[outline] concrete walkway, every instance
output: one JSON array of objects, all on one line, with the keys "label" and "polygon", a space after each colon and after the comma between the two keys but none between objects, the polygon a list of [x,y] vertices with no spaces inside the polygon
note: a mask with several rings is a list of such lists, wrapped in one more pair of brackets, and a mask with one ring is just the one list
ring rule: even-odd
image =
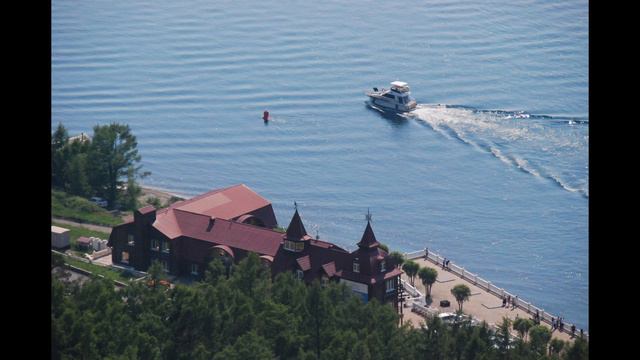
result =
[{"label": "concrete walkway", "polygon": [[[455,312],[459,305],[450,291],[453,287],[459,284],[465,284],[471,289],[471,295],[468,301],[464,302],[463,307],[463,312],[473,316],[480,320],[484,320],[490,325],[498,325],[502,323],[502,318],[507,317],[513,320],[518,317],[528,319],[533,317],[525,311],[518,308],[515,309],[502,307],[502,299],[497,296],[486,291],[433,263],[433,262],[422,259],[412,259],[422,267],[429,267],[437,270],[438,276],[436,281],[432,286],[431,292],[432,302],[429,306],[442,312]],[[420,327],[420,324],[424,322],[424,318],[417,314],[412,312],[410,306],[403,309],[404,317],[404,321],[410,321],[414,327]],[[556,330],[552,332],[552,337],[567,341],[572,341],[571,335]],[[414,282],[415,287],[424,294],[427,293],[418,276],[415,276]],[[440,300],[449,300],[451,306],[447,307],[440,307]],[[404,273],[401,278],[408,282],[410,281]],[[551,329],[550,325],[542,322],[541,324]],[[579,328],[575,332],[579,337]]]}]

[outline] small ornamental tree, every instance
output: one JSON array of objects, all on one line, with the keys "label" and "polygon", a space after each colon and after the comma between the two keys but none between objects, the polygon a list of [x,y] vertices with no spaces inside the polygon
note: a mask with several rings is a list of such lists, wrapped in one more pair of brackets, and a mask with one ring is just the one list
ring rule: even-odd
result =
[{"label": "small ornamental tree", "polygon": [[532,320],[523,318],[518,318],[513,321],[513,329],[517,331],[520,335],[523,340],[526,341],[528,332],[532,328],[534,324]]},{"label": "small ornamental tree", "polygon": [[149,275],[153,288],[156,288],[159,281],[165,279],[166,277],[165,275],[163,266],[159,261],[155,260],[148,269],[147,272]]},{"label": "small ornamental tree", "polygon": [[431,295],[431,289],[437,278],[438,274],[434,268],[426,267],[419,270],[418,274],[426,290],[426,298],[429,298]]},{"label": "small ornamental tree", "polygon": [[464,302],[468,300],[471,294],[470,288],[467,285],[463,284],[458,284],[451,289],[451,294],[455,297],[457,302],[458,302],[459,307],[458,311],[462,312],[463,304]]},{"label": "small ornamental tree", "polygon": [[[531,327],[529,331],[530,339],[530,343],[532,350],[536,352],[540,355],[546,355],[547,351],[547,346],[550,340],[552,335],[550,330],[546,327],[541,325],[537,325]],[[533,324],[531,320],[527,319],[525,320]]]},{"label": "small ornamental tree", "polygon": [[409,261],[406,261],[402,267],[402,268],[405,272],[409,278],[412,286],[414,286],[414,279],[419,270],[419,265],[415,262],[411,260],[407,260]]},{"label": "small ornamental tree", "polygon": [[557,338],[552,338],[549,344],[549,355],[555,355],[557,358],[565,345],[565,341],[561,340]]}]

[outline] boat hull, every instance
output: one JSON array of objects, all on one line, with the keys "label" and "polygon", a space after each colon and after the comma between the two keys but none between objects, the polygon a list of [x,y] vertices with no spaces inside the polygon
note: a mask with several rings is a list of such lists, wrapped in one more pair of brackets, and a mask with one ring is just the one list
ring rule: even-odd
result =
[{"label": "boat hull", "polygon": [[417,107],[415,101],[413,101],[408,104],[400,104],[390,101],[385,98],[376,97],[369,95],[369,104],[387,111],[402,112],[408,112],[413,110]]}]

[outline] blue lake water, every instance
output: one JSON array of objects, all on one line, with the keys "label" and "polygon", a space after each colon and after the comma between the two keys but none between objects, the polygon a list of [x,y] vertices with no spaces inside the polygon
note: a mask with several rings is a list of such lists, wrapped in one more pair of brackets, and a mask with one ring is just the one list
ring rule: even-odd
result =
[{"label": "blue lake water", "polygon": [[[143,184],[188,196],[243,182],[272,202],[281,225],[287,226],[296,200],[309,233],[354,250],[366,225],[364,214],[370,209],[377,238],[394,250],[408,251],[429,248],[519,296],[588,330],[588,147],[589,143],[588,92],[588,1],[580,1],[330,1],[52,1],[52,129],[61,121],[72,133],[91,132],[94,124],[128,123],[138,140],[144,168],[154,173]],[[394,80],[407,81],[421,108],[408,117],[387,116],[365,106],[365,89],[388,86]],[[274,120],[265,125],[260,117],[267,108]]]}]

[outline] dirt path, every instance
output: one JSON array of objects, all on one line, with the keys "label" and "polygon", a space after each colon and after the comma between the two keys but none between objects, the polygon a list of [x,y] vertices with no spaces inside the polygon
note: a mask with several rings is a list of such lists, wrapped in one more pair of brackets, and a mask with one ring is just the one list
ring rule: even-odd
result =
[{"label": "dirt path", "polygon": [[102,232],[109,234],[111,233],[112,228],[110,227],[96,225],[84,223],[81,223],[63,219],[57,218],[52,217],[52,222],[58,222],[56,223],[66,224],[79,227],[83,227],[92,230]]}]

